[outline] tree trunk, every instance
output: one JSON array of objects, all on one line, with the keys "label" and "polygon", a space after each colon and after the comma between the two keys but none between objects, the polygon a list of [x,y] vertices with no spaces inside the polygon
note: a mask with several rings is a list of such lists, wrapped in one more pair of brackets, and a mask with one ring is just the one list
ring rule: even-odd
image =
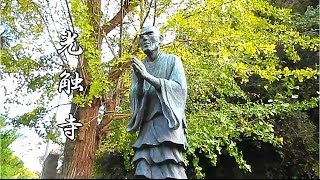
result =
[{"label": "tree trunk", "polygon": [[[76,135],[73,141],[67,139],[64,148],[64,157],[62,169],[61,178],[68,179],[88,179],[93,178],[92,175],[95,157],[95,153],[99,145],[101,134],[106,134],[111,121],[112,121],[115,113],[106,114],[103,119],[108,122],[102,122],[101,127],[98,128],[97,120],[100,106],[101,106],[101,99],[93,99],[90,106],[86,105],[85,107],[81,108],[72,103],[70,113],[75,114],[74,117],[84,125],[77,130],[76,131]],[[91,22],[90,23],[94,29],[92,36],[96,38],[97,45],[97,49],[101,49],[102,40],[104,36],[121,23],[122,19],[121,16],[124,16],[135,7],[139,3],[129,3],[129,0],[125,0],[123,7],[107,24],[101,27],[98,22],[101,16],[101,0],[90,0],[88,3],[88,12],[91,18]],[[86,96],[89,91],[91,78],[87,71],[88,63],[82,54],[79,58],[79,63],[83,66],[77,70],[85,80],[82,83],[83,88],[87,90],[85,94]],[[115,111],[115,107],[114,103],[120,97],[115,96],[108,99],[110,100],[105,99],[106,106],[106,111]],[[80,92],[74,91],[74,96]],[[115,80],[120,77],[112,79]]]},{"label": "tree trunk", "polygon": [[[83,126],[79,128],[76,138],[72,141],[68,139],[65,144],[64,153],[64,158],[62,170],[62,178],[73,179],[87,179],[92,178],[93,166],[94,166],[95,154],[97,146],[97,121],[99,110],[101,104],[100,100],[96,98],[92,100],[90,106],[86,105],[83,107],[77,107],[73,102],[72,104],[71,113],[76,115],[74,117],[81,122]],[[99,25],[97,22],[101,13],[101,0],[89,0],[87,6],[88,4],[88,12],[91,18],[90,24],[94,29],[91,35],[96,38],[97,49],[100,50],[102,37],[99,31]],[[85,96],[89,94],[90,88],[91,79],[90,75],[87,70],[88,68],[88,62],[84,55],[86,53],[84,48],[84,54],[79,56],[79,60],[77,72],[81,74],[81,77],[85,80],[81,83],[85,91],[84,94]],[[79,91],[74,91],[74,95],[79,94]]]},{"label": "tree trunk", "polygon": [[[79,128],[76,138],[72,141],[68,139],[65,144],[64,153],[64,158],[62,170],[62,178],[73,179],[87,179],[92,178],[92,172],[94,163],[96,147],[96,138],[97,120],[98,112],[100,105],[100,101],[96,99],[97,100],[93,100],[91,107],[87,106],[83,108],[78,107],[75,118],[80,120],[83,126]],[[73,110],[75,105],[73,105]]]}]

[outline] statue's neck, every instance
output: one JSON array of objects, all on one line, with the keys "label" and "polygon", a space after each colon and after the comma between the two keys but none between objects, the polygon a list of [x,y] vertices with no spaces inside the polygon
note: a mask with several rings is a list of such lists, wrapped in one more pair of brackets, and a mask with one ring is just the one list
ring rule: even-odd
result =
[{"label": "statue's neck", "polygon": [[160,53],[160,52],[158,49],[157,51],[153,51],[148,54],[147,53],[147,57],[148,61],[153,62],[156,60]]}]

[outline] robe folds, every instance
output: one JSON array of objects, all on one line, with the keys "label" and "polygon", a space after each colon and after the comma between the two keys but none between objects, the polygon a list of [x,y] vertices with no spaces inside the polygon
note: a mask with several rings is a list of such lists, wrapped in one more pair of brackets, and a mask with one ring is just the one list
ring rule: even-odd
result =
[{"label": "robe folds", "polygon": [[133,145],[135,151],[135,155],[132,162],[136,164],[136,175],[144,176],[148,178],[155,179],[172,178],[183,179],[187,179],[184,168],[185,166],[182,155],[182,152],[187,150],[187,126],[185,116],[185,108],[187,96],[187,84],[183,66],[179,57],[173,55],[160,52],[157,58],[154,62],[143,61],[146,68],[149,73],[160,80],[161,89],[157,90],[145,80],[143,83],[143,96],[137,96],[138,82],[137,78],[133,72],[130,96],[130,101],[133,112],[132,119],[128,122],[127,131],[131,133],[138,131],[140,132],[136,141]]}]

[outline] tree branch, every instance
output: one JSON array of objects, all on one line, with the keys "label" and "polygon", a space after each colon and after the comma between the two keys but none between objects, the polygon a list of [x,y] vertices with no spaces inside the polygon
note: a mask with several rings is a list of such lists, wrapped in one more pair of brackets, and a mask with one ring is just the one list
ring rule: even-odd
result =
[{"label": "tree branch", "polygon": [[123,31],[123,16],[124,18],[123,13],[124,13],[123,6],[123,2],[124,4],[123,0],[121,0],[121,12],[120,10],[121,14],[121,18],[120,23],[121,21],[120,26],[120,34],[119,49],[119,57],[123,56],[122,55],[122,45]]},{"label": "tree branch", "polygon": [[66,6],[67,6],[67,10],[69,17],[69,18],[71,22],[73,32],[75,33],[75,31],[73,22],[70,10],[68,4],[67,0],[65,0]]},{"label": "tree branch", "polygon": [[135,7],[139,4],[136,2],[128,2],[131,0],[125,0],[122,7],[116,15],[102,27],[103,34],[106,35],[117,26],[122,22],[122,17],[125,17],[127,14],[129,12]]},{"label": "tree branch", "polygon": [[105,35],[105,40],[114,57],[116,60],[118,57],[111,45],[106,36]]},{"label": "tree branch", "polygon": [[153,26],[155,26],[156,18],[157,8],[157,4],[156,0],[154,1],[155,5],[154,3],[155,8],[154,9],[154,13]]},{"label": "tree branch", "polygon": [[59,104],[56,106],[52,107],[52,108],[47,110],[46,112],[52,111],[52,110],[61,106],[67,105],[71,105],[71,103],[65,103],[63,104]]}]

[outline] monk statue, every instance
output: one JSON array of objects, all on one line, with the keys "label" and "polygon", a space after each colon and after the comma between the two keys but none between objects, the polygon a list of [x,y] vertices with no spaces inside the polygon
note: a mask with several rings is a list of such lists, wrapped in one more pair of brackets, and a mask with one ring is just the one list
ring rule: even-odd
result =
[{"label": "monk statue", "polygon": [[187,134],[186,127],[185,110],[187,94],[187,86],[186,79],[182,62],[178,56],[161,52],[160,47],[163,37],[160,33],[159,29],[153,26],[143,27],[140,35],[139,46],[147,56],[142,62],[134,57],[131,61],[134,72],[132,75],[132,82],[130,94],[130,101],[133,115],[127,126],[127,131],[131,133],[139,131],[139,135],[133,146],[135,153],[132,161],[136,167],[135,176],[138,178],[161,179],[169,178],[180,179],[187,179],[185,171],[186,164],[181,153],[187,151]]}]

